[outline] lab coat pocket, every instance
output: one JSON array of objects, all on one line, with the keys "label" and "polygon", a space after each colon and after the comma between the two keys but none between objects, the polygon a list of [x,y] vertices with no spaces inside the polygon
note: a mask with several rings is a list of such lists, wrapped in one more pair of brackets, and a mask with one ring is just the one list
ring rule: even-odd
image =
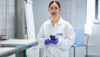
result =
[{"label": "lab coat pocket", "polygon": [[56,38],[63,39],[64,39],[64,33],[56,33]]}]

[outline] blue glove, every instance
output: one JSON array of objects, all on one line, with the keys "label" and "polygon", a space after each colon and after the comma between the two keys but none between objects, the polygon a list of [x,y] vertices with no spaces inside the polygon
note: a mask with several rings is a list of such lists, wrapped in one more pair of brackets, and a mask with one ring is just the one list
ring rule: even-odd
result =
[{"label": "blue glove", "polygon": [[57,37],[56,40],[51,40],[51,43],[56,44],[57,44],[59,39]]},{"label": "blue glove", "polygon": [[52,42],[51,41],[50,39],[46,39],[45,41],[45,45],[47,45]]}]

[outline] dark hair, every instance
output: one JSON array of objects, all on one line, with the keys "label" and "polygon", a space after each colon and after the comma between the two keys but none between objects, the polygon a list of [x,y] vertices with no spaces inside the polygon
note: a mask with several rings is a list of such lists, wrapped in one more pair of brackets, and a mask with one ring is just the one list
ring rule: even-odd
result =
[{"label": "dark hair", "polygon": [[55,2],[59,7],[60,9],[61,7],[59,1],[52,1],[49,3],[49,7],[47,8],[50,8],[50,5]]}]

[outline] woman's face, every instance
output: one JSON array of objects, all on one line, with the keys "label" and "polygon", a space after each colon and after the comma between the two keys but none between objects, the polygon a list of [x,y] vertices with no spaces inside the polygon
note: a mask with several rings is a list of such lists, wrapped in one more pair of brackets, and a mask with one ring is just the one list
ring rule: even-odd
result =
[{"label": "woman's face", "polygon": [[54,2],[54,3],[51,4],[49,8],[49,11],[52,17],[59,16],[59,14],[61,10],[58,5]]}]

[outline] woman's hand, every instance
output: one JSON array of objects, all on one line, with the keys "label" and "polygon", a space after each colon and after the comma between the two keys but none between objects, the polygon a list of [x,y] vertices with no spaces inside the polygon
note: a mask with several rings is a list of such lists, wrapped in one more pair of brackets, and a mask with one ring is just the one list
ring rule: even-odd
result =
[{"label": "woman's hand", "polygon": [[51,43],[56,44],[58,43],[59,39],[57,37],[56,40],[51,40]]},{"label": "woman's hand", "polygon": [[45,41],[45,45],[47,45],[52,42],[51,41],[50,39],[46,39]]}]

